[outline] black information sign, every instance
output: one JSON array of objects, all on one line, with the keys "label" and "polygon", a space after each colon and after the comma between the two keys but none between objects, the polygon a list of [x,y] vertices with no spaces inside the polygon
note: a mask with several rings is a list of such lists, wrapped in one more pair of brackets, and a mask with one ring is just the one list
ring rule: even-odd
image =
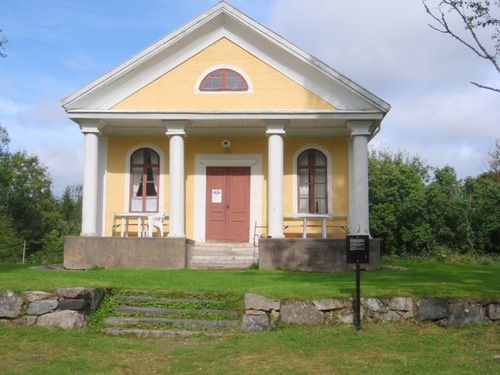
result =
[{"label": "black information sign", "polygon": [[346,239],[346,261],[349,265],[349,263],[369,263],[369,235],[348,235]]}]

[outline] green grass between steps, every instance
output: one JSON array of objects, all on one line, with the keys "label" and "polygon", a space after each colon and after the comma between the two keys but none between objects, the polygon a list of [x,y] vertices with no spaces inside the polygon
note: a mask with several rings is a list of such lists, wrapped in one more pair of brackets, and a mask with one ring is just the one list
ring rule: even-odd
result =
[{"label": "green grass between steps", "polygon": [[[187,269],[173,270],[141,269],[105,269],[86,271],[55,271],[30,268],[26,265],[0,264],[0,290],[11,290],[15,291],[36,290],[50,291],[57,287],[76,287],[74,286],[117,288],[125,290],[171,291],[175,292],[190,291],[223,292],[242,294],[249,292],[263,295],[272,298],[283,298],[307,300],[330,297],[349,298],[355,293],[355,273],[351,272],[329,274],[325,273],[293,272],[276,270],[208,271]],[[397,264],[408,267],[407,271],[391,270],[384,270],[376,272],[361,272],[361,292],[363,296],[464,297],[500,298],[500,264],[480,265],[430,263]]]}]

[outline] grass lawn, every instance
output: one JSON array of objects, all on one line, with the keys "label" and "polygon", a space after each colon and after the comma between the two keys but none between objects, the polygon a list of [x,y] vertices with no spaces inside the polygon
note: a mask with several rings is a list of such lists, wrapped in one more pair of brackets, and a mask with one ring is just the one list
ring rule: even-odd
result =
[{"label": "grass lawn", "polygon": [[[55,271],[29,268],[29,266],[0,264],[0,291],[7,290],[19,291],[34,290],[52,291],[56,287],[70,287],[74,286],[118,288],[131,290],[210,291],[214,292],[255,293],[274,298],[284,298],[308,300],[329,297],[349,298],[355,293],[355,272],[329,274],[325,273],[292,272],[275,270],[217,271],[207,271],[186,269],[174,270],[139,269],[107,269],[84,271]],[[490,265],[445,264],[440,263],[397,264],[408,267],[407,271],[385,270],[377,272],[361,272],[361,296],[381,297],[386,296],[441,297],[466,296],[488,298],[500,298],[500,264]]]},{"label": "grass lawn", "polygon": [[237,335],[216,339],[195,339],[174,341],[160,338],[141,338],[133,336],[108,336],[93,332],[67,331],[57,328],[24,327],[0,322],[0,374],[179,374],[364,374],[494,374],[500,372],[499,324],[477,325],[459,329],[439,327],[433,324],[415,325],[375,324],[365,325],[359,332],[349,325],[279,328],[273,331],[255,335]]},{"label": "grass lawn", "polygon": [[[500,323],[467,326],[463,328],[444,328],[434,324],[364,324],[359,332],[351,325],[336,324],[313,327],[280,327],[271,331],[254,335],[236,334],[220,338],[195,337],[187,339],[143,338],[132,336],[109,336],[93,330],[77,331],[0,322],[0,374],[194,374],[362,374],[489,374],[500,373]],[[85,286],[118,288],[128,290],[150,290],[232,292],[242,295],[249,291],[271,297],[309,300],[327,297],[349,298],[354,293],[355,273],[332,274],[257,270],[237,271],[205,271],[184,269],[171,271],[118,269],[81,271],[54,271],[34,269],[21,265],[0,265],[0,291],[51,290],[55,287]],[[499,299],[500,295],[500,265],[476,266],[459,264],[414,263],[397,265],[410,267],[407,271],[385,270],[378,272],[363,272],[361,278],[362,296],[468,296]]]}]

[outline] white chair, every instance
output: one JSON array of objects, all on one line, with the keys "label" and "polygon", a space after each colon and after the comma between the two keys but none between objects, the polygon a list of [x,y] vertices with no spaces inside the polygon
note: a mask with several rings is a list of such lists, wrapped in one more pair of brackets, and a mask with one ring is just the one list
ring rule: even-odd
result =
[{"label": "white chair", "polygon": [[148,217],[148,237],[153,237],[153,229],[155,226],[158,230],[158,233],[159,237],[163,237],[163,223],[164,219],[167,214],[166,213],[164,209],[163,211],[156,215],[152,215]]}]

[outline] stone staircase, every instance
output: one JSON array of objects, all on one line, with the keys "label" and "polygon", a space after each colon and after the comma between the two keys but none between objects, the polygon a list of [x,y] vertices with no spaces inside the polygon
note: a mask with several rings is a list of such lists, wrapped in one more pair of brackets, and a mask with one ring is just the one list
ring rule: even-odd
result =
[{"label": "stone staircase", "polygon": [[229,294],[223,294],[195,292],[178,293],[174,294],[169,292],[157,292],[153,294],[107,296],[100,306],[96,316],[98,316],[93,323],[98,329],[112,335],[125,334],[133,334],[146,337],[166,337],[171,338],[197,335],[210,336],[223,336],[240,330],[241,325],[240,320],[242,305],[239,297]]},{"label": "stone staircase", "polygon": [[196,242],[193,248],[189,267],[194,269],[217,270],[240,269],[246,269],[254,263],[258,263],[258,248],[251,243],[235,242],[214,242],[200,243]]}]

